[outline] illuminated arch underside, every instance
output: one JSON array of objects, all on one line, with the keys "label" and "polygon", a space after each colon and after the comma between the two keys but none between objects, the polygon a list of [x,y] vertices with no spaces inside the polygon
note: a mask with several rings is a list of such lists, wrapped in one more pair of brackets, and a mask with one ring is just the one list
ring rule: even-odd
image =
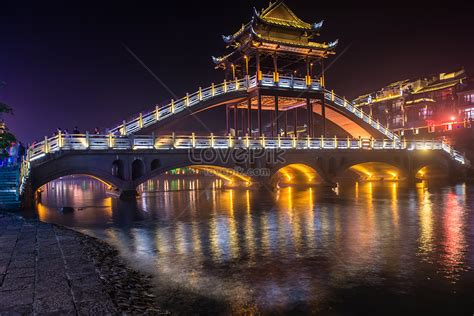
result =
[{"label": "illuminated arch underside", "polygon": [[423,180],[438,179],[445,178],[449,175],[446,171],[446,167],[445,167],[441,165],[436,165],[433,164],[425,166],[418,170],[415,177],[418,179]]},{"label": "illuminated arch underside", "polygon": [[402,180],[403,176],[398,168],[389,164],[378,162],[367,162],[351,166],[348,170],[349,170],[355,173],[359,176],[361,180],[369,180],[367,181],[376,180]]},{"label": "illuminated arch underside", "polygon": [[[362,137],[363,138],[369,138],[373,135],[366,129],[340,112],[332,108],[331,104],[328,102],[326,105],[326,119],[342,129],[354,138]],[[239,108],[247,109],[247,103],[246,98],[238,97],[206,106],[206,107],[197,108],[190,107],[191,115],[197,114],[223,105],[237,103]],[[304,101],[300,98],[288,98],[294,100],[285,105],[282,104],[281,108],[282,112],[287,108],[291,108],[292,109],[296,107],[301,108],[305,107]],[[265,111],[274,110],[274,103],[271,103],[272,97],[266,96],[262,98],[262,110]],[[321,104],[314,102],[313,105],[313,112],[318,115],[321,115]],[[255,111],[258,109],[255,98],[252,101],[252,110]],[[180,112],[180,115],[185,115],[185,112]],[[373,128],[369,127],[375,132],[379,132]]]},{"label": "illuminated arch underside", "polygon": [[276,184],[284,186],[295,185],[313,185],[322,183],[322,177],[318,174],[316,170],[304,164],[290,164],[279,169],[273,176],[273,182],[276,182]]}]

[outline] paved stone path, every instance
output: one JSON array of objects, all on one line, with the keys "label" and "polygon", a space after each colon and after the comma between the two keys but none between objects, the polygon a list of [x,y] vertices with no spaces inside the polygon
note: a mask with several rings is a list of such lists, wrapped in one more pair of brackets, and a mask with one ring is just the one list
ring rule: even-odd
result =
[{"label": "paved stone path", "polygon": [[100,277],[95,265],[83,252],[77,233],[72,231],[37,221],[28,221],[16,216],[0,212],[0,314],[57,314],[92,315],[117,314],[118,312],[112,300],[103,287]]}]

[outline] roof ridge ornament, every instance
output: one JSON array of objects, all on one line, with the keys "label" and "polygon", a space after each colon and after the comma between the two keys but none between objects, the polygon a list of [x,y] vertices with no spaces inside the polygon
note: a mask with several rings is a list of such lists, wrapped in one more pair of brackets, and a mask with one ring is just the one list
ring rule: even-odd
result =
[{"label": "roof ridge ornament", "polygon": [[332,49],[332,48],[336,47],[339,41],[339,39],[334,40],[336,41],[330,42],[328,43],[328,47]]},{"label": "roof ridge ornament", "polygon": [[222,35],[222,38],[226,45],[227,44],[231,44],[229,43],[233,42],[234,38],[233,35],[227,35],[229,36]]},{"label": "roof ridge ornament", "polygon": [[260,15],[257,9],[255,8],[257,7],[253,7],[254,15],[258,17],[260,17]]},{"label": "roof ridge ornament", "polygon": [[321,29],[323,25],[325,20],[321,20],[320,22],[316,23],[314,23],[312,27],[313,29],[313,30],[317,31]]}]

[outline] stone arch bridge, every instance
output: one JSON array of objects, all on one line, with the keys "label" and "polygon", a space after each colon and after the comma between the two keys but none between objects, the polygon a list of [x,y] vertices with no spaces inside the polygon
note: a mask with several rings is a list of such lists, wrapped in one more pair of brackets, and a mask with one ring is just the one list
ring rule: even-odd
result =
[{"label": "stone arch bridge", "polygon": [[[416,177],[425,178],[431,173],[431,169],[445,170],[453,177],[459,175],[470,164],[460,153],[441,141],[411,141],[403,140],[342,97],[321,87],[318,81],[307,83],[304,78],[280,77],[277,82],[272,78],[264,75],[260,80],[253,76],[222,83],[187,95],[183,98],[124,121],[104,135],[91,135],[87,134],[67,135],[61,134],[45,139],[29,148],[27,156],[22,165],[20,192],[34,192],[46,183],[59,177],[76,174],[90,175],[108,183],[111,189],[123,195],[135,194],[137,187],[149,179],[174,168],[191,167],[209,172],[232,182],[246,185],[259,184],[265,185],[312,184],[332,185],[345,175],[347,169],[363,180],[403,180],[414,181]],[[220,106],[225,106],[227,110],[233,110],[233,133],[228,133],[231,124],[229,111],[225,112],[228,132],[216,131],[205,136],[164,134],[163,130],[169,123]],[[270,122],[265,126],[262,116],[263,111],[272,112]],[[292,134],[288,125],[288,116],[294,121]],[[234,159],[238,155],[247,157],[244,159]],[[274,160],[267,158],[273,155],[280,159]],[[300,128],[303,113],[304,129]],[[327,137],[330,132],[338,136]],[[321,132],[320,137],[315,135],[317,131]]]}]

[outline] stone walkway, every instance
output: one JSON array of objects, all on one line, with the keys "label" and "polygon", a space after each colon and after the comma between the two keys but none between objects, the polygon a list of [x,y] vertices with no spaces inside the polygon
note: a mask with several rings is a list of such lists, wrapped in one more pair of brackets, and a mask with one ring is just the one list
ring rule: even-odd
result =
[{"label": "stone walkway", "polygon": [[126,267],[114,253],[117,252],[108,246],[92,238],[71,230],[33,220],[27,220],[11,214],[0,212],[0,315],[23,314],[54,314],[93,315],[131,313],[162,314],[153,304],[153,295],[149,293],[151,287],[146,277]]},{"label": "stone walkway", "polygon": [[0,313],[41,314],[49,313],[66,314],[113,314],[117,313],[115,306],[104,290],[94,264],[84,258],[79,242],[72,231],[58,229],[54,226],[36,221],[27,221],[11,215],[0,214]]}]

